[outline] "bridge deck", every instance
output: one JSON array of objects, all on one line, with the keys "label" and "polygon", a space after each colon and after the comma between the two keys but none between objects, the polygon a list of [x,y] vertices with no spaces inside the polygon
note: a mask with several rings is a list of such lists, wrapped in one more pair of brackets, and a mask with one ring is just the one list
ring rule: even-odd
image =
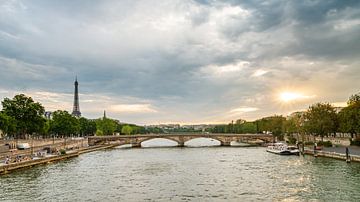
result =
[{"label": "bridge deck", "polygon": [[232,134],[216,133],[212,133],[208,134],[204,133],[193,133],[195,134],[189,133],[172,133],[168,134],[146,134],[140,135],[142,134],[132,135],[128,135],[108,136],[91,136],[87,138],[106,138],[111,138],[115,137],[122,138],[128,138],[147,137],[170,137],[187,136],[191,136],[208,137],[212,137],[210,136],[217,137],[273,137],[272,135],[260,134]]}]

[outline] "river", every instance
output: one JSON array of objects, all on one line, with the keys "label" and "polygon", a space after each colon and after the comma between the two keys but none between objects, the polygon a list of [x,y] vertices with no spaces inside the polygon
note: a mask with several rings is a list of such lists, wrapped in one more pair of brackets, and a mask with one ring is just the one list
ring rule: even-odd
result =
[{"label": "river", "polygon": [[186,147],[182,148],[174,147],[172,148],[120,148],[112,149],[85,154],[76,158],[44,166],[37,166],[30,169],[17,171],[0,177],[0,201],[258,201],[356,201],[360,201],[360,163],[354,163],[348,164],[342,161],[321,158],[290,156],[280,156],[268,153],[261,147]]}]

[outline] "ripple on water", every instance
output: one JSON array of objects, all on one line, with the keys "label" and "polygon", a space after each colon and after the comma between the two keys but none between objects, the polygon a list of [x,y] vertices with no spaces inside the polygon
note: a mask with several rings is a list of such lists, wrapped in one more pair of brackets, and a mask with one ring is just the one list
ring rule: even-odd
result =
[{"label": "ripple on water", "polygon": [[0,178],[0,201],[19,201],[32,199],[40,201],[157,201],[251,201],[257,200],[274,201],[305,201],[312,200],[335,201],[355,201],[360,198],[360,164],[347,164],[341,161],[318,158],[293,156],[289,157],[279,156],[267,153],[264,148],[251,148],[205,147],[203,148],[170,148],[148,149],[118,149],[94,152],[82,155],[78,158],[25,170],[18,171]]}]

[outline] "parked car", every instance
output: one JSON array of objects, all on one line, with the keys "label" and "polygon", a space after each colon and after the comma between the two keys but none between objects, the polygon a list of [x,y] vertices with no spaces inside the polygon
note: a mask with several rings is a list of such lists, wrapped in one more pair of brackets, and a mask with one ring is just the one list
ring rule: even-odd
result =
[{"label": "parked car", "polygon": [[18,143],[17,145],[17,149],[21,150],[30,149],[30,147],[29,143]]}]

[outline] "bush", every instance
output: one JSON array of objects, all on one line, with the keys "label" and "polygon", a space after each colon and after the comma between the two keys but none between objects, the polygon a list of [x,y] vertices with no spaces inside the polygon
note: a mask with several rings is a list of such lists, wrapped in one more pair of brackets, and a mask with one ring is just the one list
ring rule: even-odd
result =
[{"label": "bush", "polygon": [[314,145],[314,142],[310,141],[306,142],[305,141],[305,145]]},{"label": "bush", "polygon": [[350,143],[351,145],[360,146],[360,138],[358,138],[354,140],[350,139]]},{"label": "bush", "polygon": [[289,136],[288,139],[288,143],[291,144],[296,144],[297,139],[292,136]]},{"label": "bush", "polygon": [[330,141],[320,141],[316,144],[319,146],[330,147],[332,147],[332,142]]},{"label": "bush", "polygon": [[65,155],[66,154],[66,150],[62,149],[61,148],[60,153],[61,155]]},{"label": "bush", "polygon": [[99,130],[96,131],[96,136],[103,136],[104,135],[103,131]]}]

